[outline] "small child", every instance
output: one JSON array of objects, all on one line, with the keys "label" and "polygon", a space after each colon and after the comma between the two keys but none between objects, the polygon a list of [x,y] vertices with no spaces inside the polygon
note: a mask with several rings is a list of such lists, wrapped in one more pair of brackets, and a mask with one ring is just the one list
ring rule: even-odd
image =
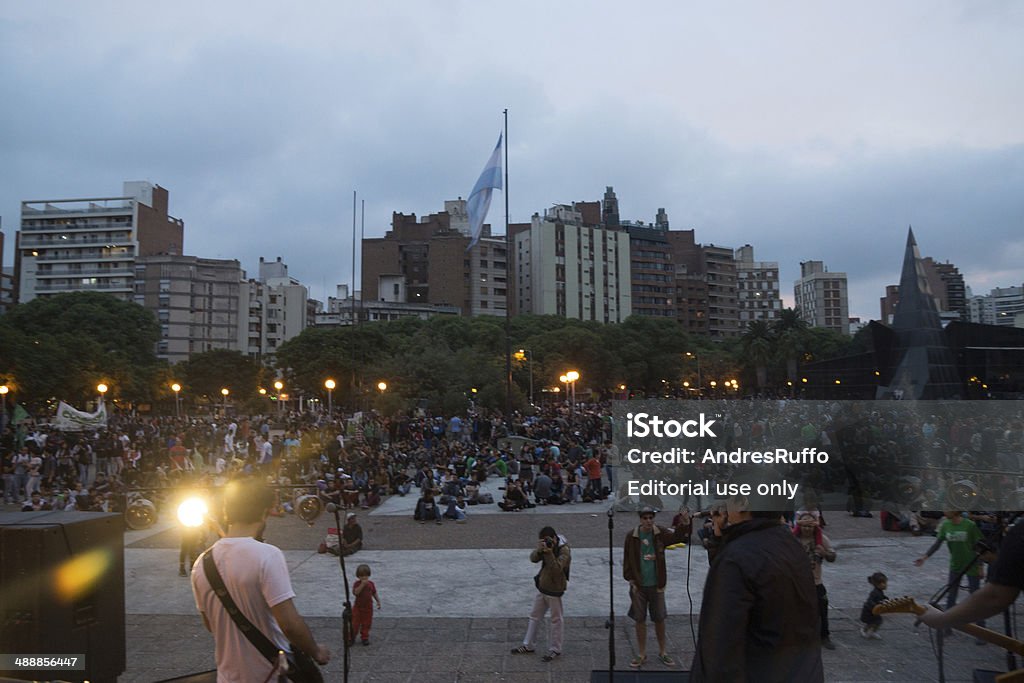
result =
[{"label": "small child", "polygon": [[873,589],[862,607],[861,620],[864,625],[859,631],[864,638],[875,639],[881,639],[878,630],[882,622],[882,617],[871,612],[874,606],[888,599],[884,592],[887,587],[887,578],[882,572],[876,572],[867,578]]},{"label": "small child", "polygon": [[352,612],[353,616],[351,636],[353,643],[358,632],[363,646],[369,646],[369,632],[372,624],[373,612],[373,601],[376,601],[377,609],[381,609],[381,604],[375,584],[369,580],[371,573],[370,567],[366,564],[360,564],[357,568],[356,573],[357,579],[353,586],[353,591],[355,598]]}]

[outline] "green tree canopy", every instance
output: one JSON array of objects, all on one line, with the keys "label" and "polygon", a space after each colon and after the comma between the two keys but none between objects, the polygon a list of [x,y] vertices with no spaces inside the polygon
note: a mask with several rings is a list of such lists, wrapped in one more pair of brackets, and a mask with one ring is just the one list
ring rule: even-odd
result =
[{"label": "green tree canopy", "polygon": [[36,406],[54,397],[77,405],[96,396],[96,385],[102,381],[110,386],[110,398],[132,401],[152,400],[162,365],[155,356],[155,346],[160,336],[159,326],[153,314],[135,303],[122,301],[106,293],[76,292],[35,299],[15,307],[0,319],[0,372],[11,379],[19,395],[18,400]]}]

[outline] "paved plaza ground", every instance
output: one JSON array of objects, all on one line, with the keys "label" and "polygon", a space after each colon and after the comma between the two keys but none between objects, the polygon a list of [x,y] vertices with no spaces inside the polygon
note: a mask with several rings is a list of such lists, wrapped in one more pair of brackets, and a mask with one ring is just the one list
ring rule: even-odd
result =
[{"label": "paved plaza ground", "polygon": [[[628,598],[621,572],[621,547],[624,536],[638,521],[635,512],[616,512],[612,534],[614,568],[609,579],[608,503],[541,507],[514,513],[501,512],[496,505],[471,507],[468,523],[420,524],[411,519],[416,496],[390,497],[374,511],[357,510],[365,535],[365,549],[346,560],[350,584],[358,563],[370,564],[383,604],[374,621],[371,646],[352,649],[350,681],[452,682],[516,681],[589,682],[591,669],[607,669],[609,596],[613,594],[616,669],[625,670],[636,651],[635,632],[627,616]],[[836,650],[822,652],[828,682],[939,681],[932,633],[905,614],[886,617],[880,641],[866,641],[858,634],[860,607],[870,590],[866,576],[880,570],[889,576],[889,597],[912,595],[921,603],[945,583],[947,551],[943,549],[921,569],[911,564],[934,539],[880,531],[878,519],[852,518],[842,513],[827,513],[827,532],[838,552],[837,562],[824,566],[824,581],[830,596],[830,621]],[[120,681],[148,683],[213,669],[213,642],[196,613],[188,579],[178,576],[178,527],[168,514],[152,529],[125,532],[127,669]],[[335,655],[325,670],[327,681],[343,681],[340,619],[344,594],[339,558],[315,550],[334,518],[324,514],[311,527],[293,516],[270,519],[266,538],[284,551],[297,595],[296,603],[317,636]],[[564,601],[566,617],[564,655],[552,663],[541,662],[548,630],[542,627],[535,655],[511,655],[510,650],[521,643],[533,594],[536,568],[528,559],[540,528],[549,524],[570,541],[573,554],[572,577]],[[676,671],[689,670],[708,563],[702,547],[669,551],[668,652],[679,662]],[[973,669],[1007,670],[1004,651],[992,645],[978,646],[970,636],[960,634],[946,641],[946,680],[953,683],[971,682]],[[657,517],[663,526],[672,519],[669,511]],[[666,669],[653,661],[646,670]],[[656,653],[652,635],[649,653]]]},{"label": "paved plaza ground", "polygon": [[[616,669],[625,669],[635,652],[635,633],[626,615],[628,599],[621,573],[621,542],[636,520],[635,513],[618,512],[613,519],[614,572],[610,583],[607,503],[538,508],[505,514],[494,505],[473,507],[468,523],[418,524],[411,517],[415,496],[389,498],[375,511],[357,511],[366,536],[366,549],[347,559],[350,583],[357,563],[370,564],[383,604],[374,621],[371,646],[352,649],[350,681],[553,681],[588,681],[592,669],[607,669],[609,594],[614,591]],[[838,551],[837,561],[824,567],[824,580],[831,598],[830,618],[836,650],[822,652],[828,681],[937,681],[938,665],[929,628],[915,628],[911,616],[887,616],[880,641],[866,641],[858,634],[860,608],[870,589],[866,577],[876,570],[889,575],[889,596],[913,595],[922,602],[945,582],[946,552],[943,548],[923,569],[911,565],[933,539],[880,531],[878,519],[863,519],[828,513],[827,531]],[[177,576],[178,530],[169,519],[149,530],[126,533],[126,584],[128,668],[121,681],[150,682],[213,668],[213,643],[195,611],[188,580]],[[266,539],[284,549],[297,594],[296,603],[319,639],[336,653],[326,672],[328,681],[342,681],[340,618],[344,591],[338,557],[316,554],[316,547],[333,520],[324,515],[310,527],[293,517],[271,519]],[[510,650],[522,642],[536,569],[527,559],[541,526],[552,525],[573,547],[572,579],[564,600],[566,617],[564,655],[552,663],[541,662],[547,628],[542,629],[536,655],[511,655]],[[669,653],[681,664],[675,670],[689,669],[694,650],[694,634],[708,562],[701,547],[669,551]],[[946,641],[946,681],[969,682],[973,668],[1007,670],[1004,652],[992,645],[978,646],[971,637],[961,634]],[[667,524],[672,514],[660,513],[658,523]],[[666,668],[653,662],[646,669]]]}]

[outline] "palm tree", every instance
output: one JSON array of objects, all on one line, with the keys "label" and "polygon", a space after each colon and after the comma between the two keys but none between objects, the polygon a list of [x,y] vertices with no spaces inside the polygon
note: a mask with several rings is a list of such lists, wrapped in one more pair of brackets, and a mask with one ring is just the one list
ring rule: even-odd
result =
[{"label": "palm tree", "polygon": [[780,357],[785,360],[787,377],[788,381],[795,382],[797,378],[797,360],[803,353],[806,348],[806,332],[809,327],[808,323],[800,317],[795,308],[785,308],[780,313],[779,317],[772,326],[776,342],[776,350]]},{"label": "palm tree", "polygon": [[755,366],[756,380],[759,392],[763,391],[767,380],[767,366],[773,355],[773,339],[772,331],[767,322],[763,320],[750,321],[746,332],[740,338],[740,345],[744,358]]}]

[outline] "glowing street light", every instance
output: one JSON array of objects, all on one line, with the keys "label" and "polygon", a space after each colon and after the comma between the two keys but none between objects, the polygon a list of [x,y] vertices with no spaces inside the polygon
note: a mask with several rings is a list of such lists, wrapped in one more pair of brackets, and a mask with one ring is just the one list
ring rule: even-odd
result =
[{"label": "glowing street light", "polygon": [[96,388],[102,399],[109,388],[107,384],[100,382]]},{"label": "glowing street light", "polygon": [[222,388],[221,393],[223,397],[223,410],[225,417],[227,414],[227,398],[230,392],[228,388]]},{"label": "glowing street light", "polygon": [[283,382],[280,380],[276,380],[273,385],[277,395],[277,405],[279,416],[282,410],[281,397],[282,390],[284,386]]},{"label": "glowing street light", "polygon": [[328,415],[332,415],[333,411],[333,391],[336,386],[335,380],[328,378],[324,383],[325,388],[328,390],[329,406],[328,411]]},{"label": "glowing street light", "polygon": [[0,385],[0,434],[2,434],[6,426],[6,396],[9,391],[9,387],[6,385]]},{"label": "glowing street light", "polygon": [[532,365],[532,351],[529,349],[519,349],[514,355],[518,361],[527,360],[529,372],[529,401],[532,406],[534,403],[534,387]]},{"label": "glowing street light", "polygon": [[181,390],[181,385],[175,382],[171,386],[171,388],[174,393],[175,397],[176,417],[180,417],[179,393]]},{"label": "glowing street light", "polygon": [[699,399],[702,386],[701,373],[701,365],[699,356],[695,353],[691,352],[685,352],[685,356],[692,359],[696,361],[697,377],[697,389],[698,397]]},{"label": "glowing street light", "polygon": [[388,386],[386,382],[384,381],[380,381],[377,385],[378,390],[382,393],[383,393],[387,390]]}]

